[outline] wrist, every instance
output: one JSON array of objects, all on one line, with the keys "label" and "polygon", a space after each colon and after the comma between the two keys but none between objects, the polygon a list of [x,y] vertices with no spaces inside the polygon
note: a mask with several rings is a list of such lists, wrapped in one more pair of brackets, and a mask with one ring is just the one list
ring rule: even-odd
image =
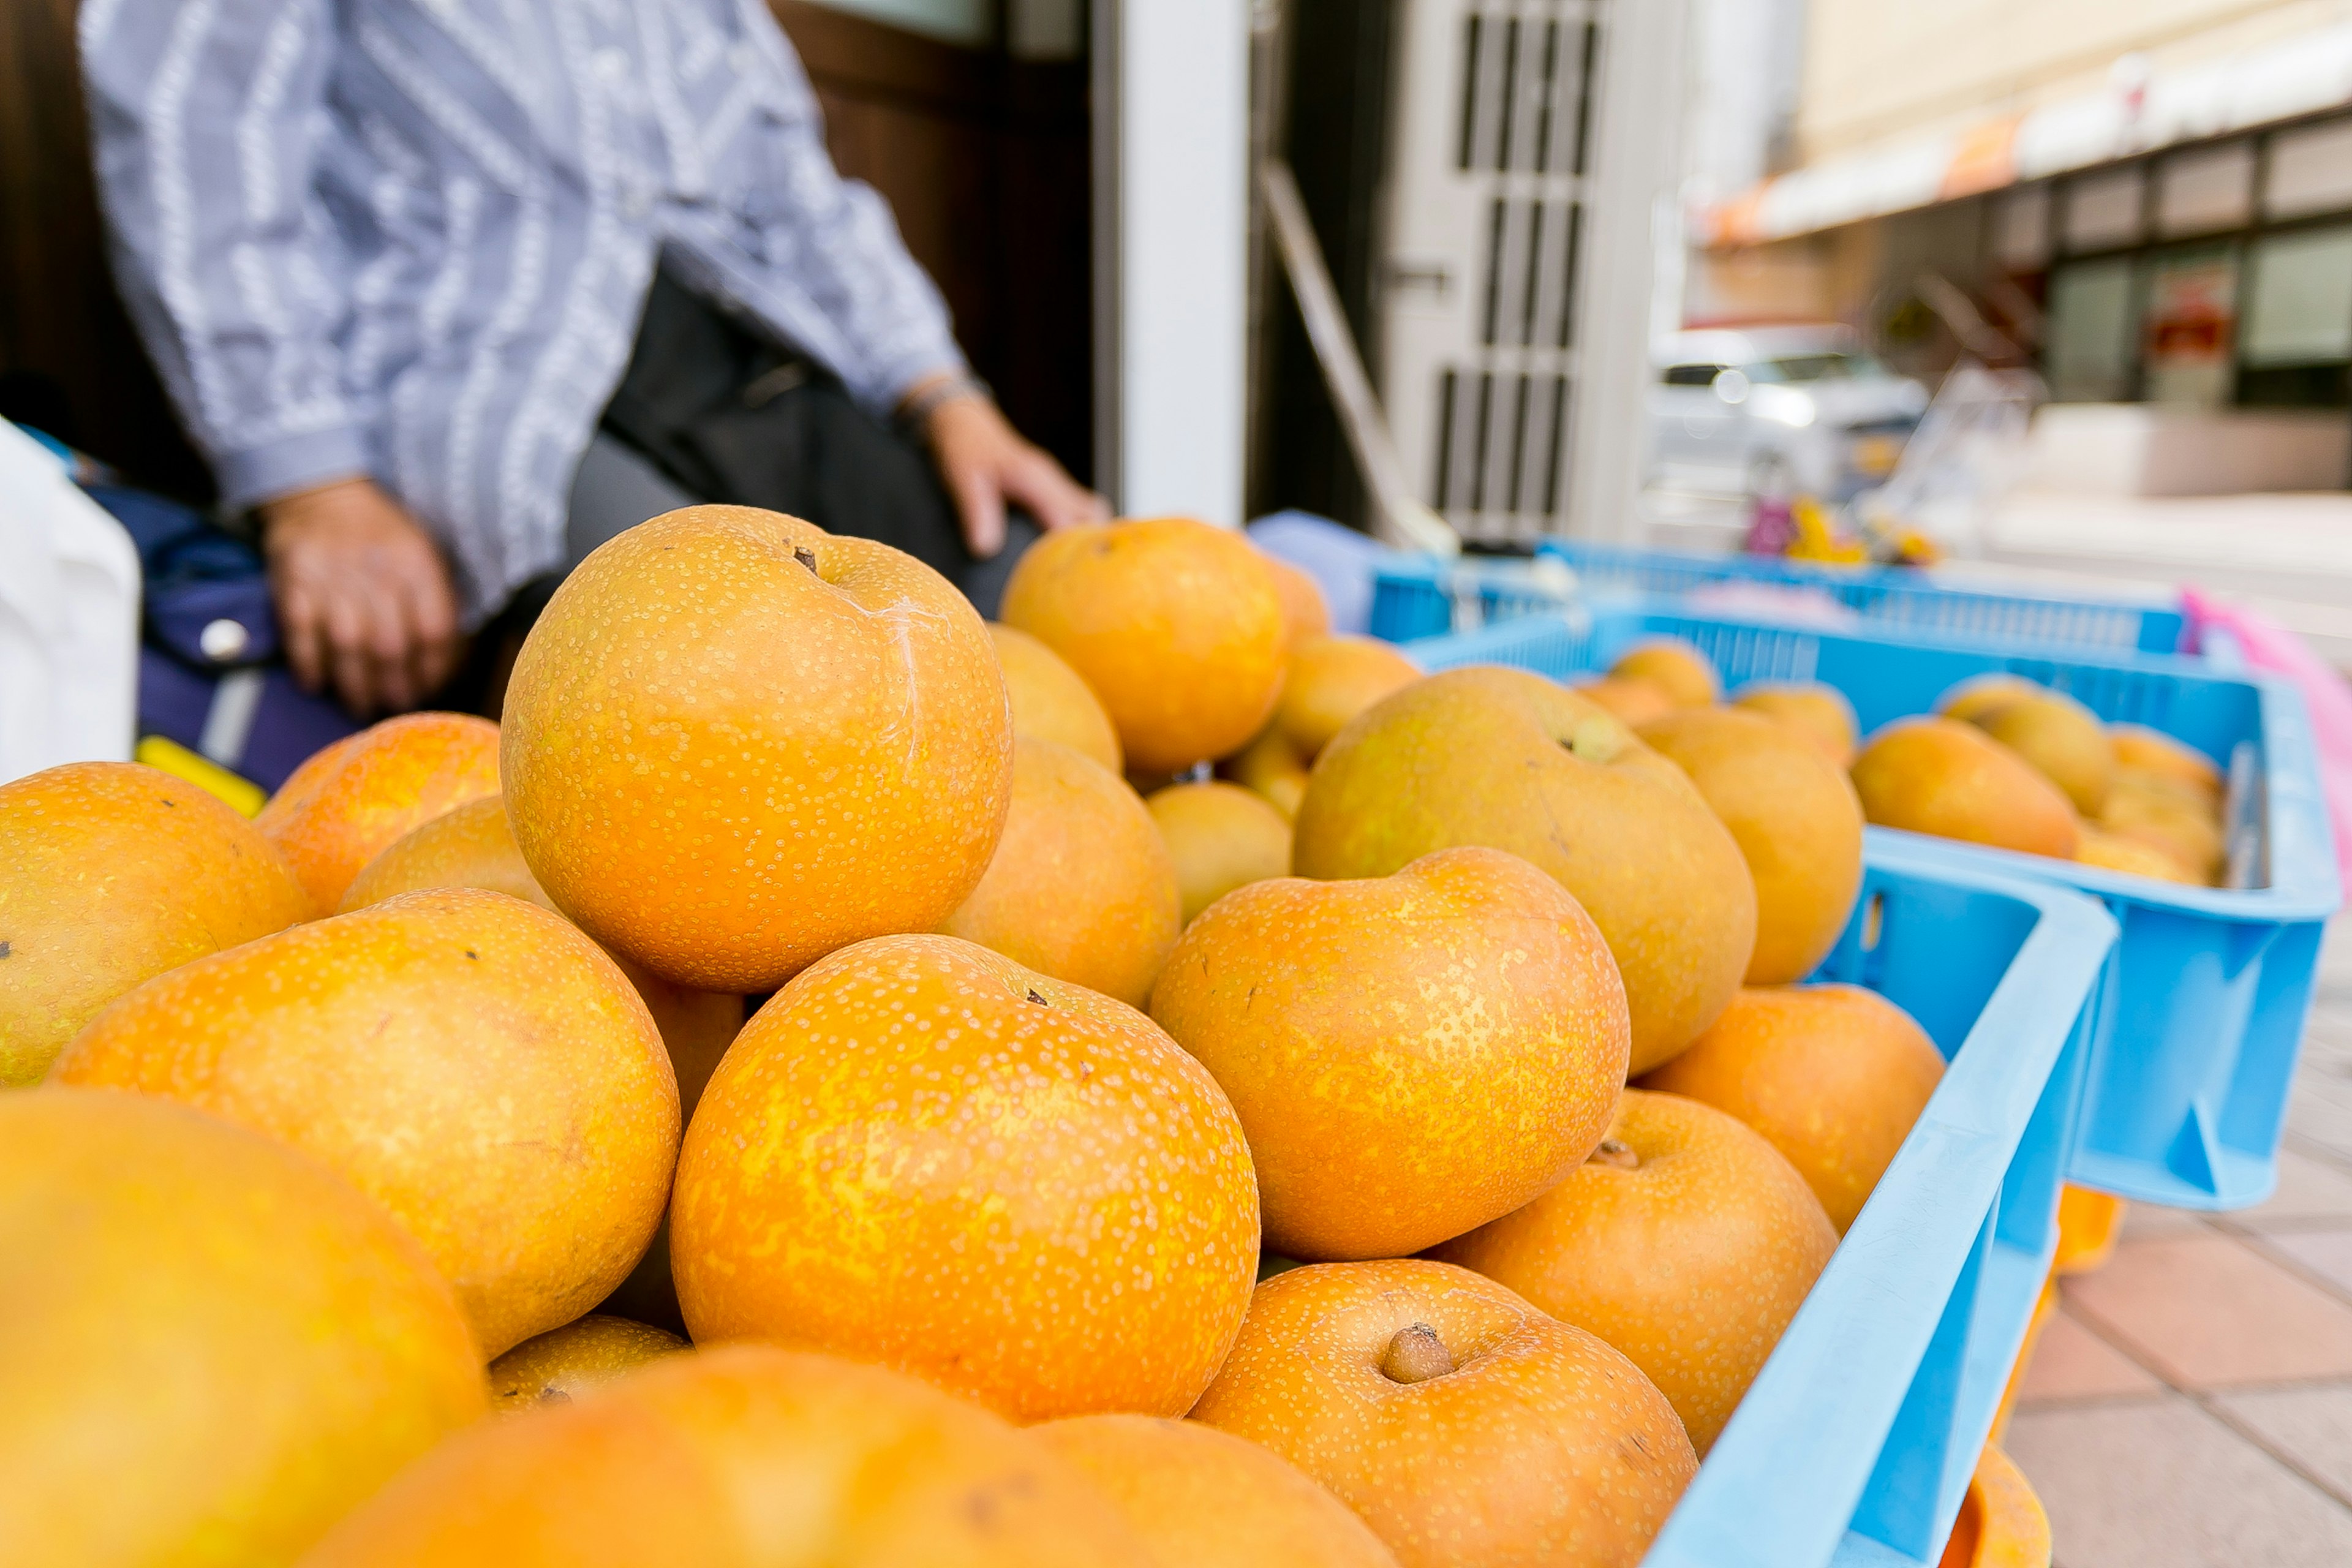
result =
[{"label": "wrist", "polygon": [[951,405],[972,402],[993,407],[992,391],[984,381],[965,372],[936,374],[919,381],[899,404],[894,417],[902,429],[912,435],[927,438],[936,416]]}]

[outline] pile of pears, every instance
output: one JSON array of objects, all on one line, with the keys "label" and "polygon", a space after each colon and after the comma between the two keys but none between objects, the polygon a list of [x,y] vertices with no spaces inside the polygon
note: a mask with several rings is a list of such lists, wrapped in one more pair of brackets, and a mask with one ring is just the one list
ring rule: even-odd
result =
[{"label": "pile of pears", "polygon": [[1314,584],[1230,531],[1179,518],[1068,528],[1032,548],[992,626],[941,577],[896,551],[753,509],[707,506],[656,518],[599,549],[556,594],[518,659],[502,722],[432,713],[384,721],[313,757],[251,822],[181,780],[126,763],[76,763],[0,786],[0,1552],[40,1563],[828,1568],[1083,1564],[1374,1568],[1639,1563],[1937,1088],[1945,1058],[1916,1020],[1868,990],[1806,983],[1851,918],[1864,875],[1851,718],[1822,690],[1750,690],[1728,706],[1694,649],[1645,646],[1583,690],[1500,668],[1423,674],[1395,648],[1333,634]]}]

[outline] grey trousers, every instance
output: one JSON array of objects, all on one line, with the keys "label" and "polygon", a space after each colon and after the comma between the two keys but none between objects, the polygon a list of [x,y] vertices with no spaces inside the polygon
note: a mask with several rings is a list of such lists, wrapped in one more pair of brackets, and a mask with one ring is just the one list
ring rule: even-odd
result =
[{"label": "grey trousers", "polygon": [[[566,572],[607,541],[645,520],[698,502],[633,447],[600,427],[581,461],[568,499]],[[962,587],[983,616],[994,617],[1014,563],[1039,534],[1034,523],[1017,512],[1007,518],[1006,547],[996,556],[968,568]]]}]

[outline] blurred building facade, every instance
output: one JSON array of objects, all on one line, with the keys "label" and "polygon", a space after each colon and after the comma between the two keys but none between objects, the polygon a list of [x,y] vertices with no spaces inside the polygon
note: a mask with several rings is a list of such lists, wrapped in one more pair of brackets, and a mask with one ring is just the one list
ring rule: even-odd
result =
[{"label": "blurred building facade", "polygon": [[[2352,436],[2352,6],[2336,0],[1958,0],[1934,6],[1806,0],[1800,24],[1798,81],[1776,154],[1752,116],[1744,134],[1768,173],[1744,188],[1695,163],[1689,191],[1697,242],[1684,302],[1691,321],[1838,320],[1857,327],[1898,367],[1932,374],[1966,356],[2038,367],[2056,405],[2043,425],[2063,432],[2078,469],[2054,481],[2147,491],[2332,488],[2344,484]],[[1720,34],[1698,53],[1703,79],[1710,58],[1769,60]]]}]

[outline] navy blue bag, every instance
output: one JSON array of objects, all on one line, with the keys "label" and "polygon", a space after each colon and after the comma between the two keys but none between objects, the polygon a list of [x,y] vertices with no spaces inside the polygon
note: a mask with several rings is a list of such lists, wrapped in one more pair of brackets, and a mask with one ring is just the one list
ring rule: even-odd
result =
[{"label": "navy blue bag", "polygon": [[273,792],[307,756],[360,728],[329,698],[302,691],[284,665],[263,562],[249,543],[220,529],[194,509],[152,493],[111,483],[89,483],[84,487],[130,533],[142,562],[143,630],[138,698],[140,732],[163,736]]}]

